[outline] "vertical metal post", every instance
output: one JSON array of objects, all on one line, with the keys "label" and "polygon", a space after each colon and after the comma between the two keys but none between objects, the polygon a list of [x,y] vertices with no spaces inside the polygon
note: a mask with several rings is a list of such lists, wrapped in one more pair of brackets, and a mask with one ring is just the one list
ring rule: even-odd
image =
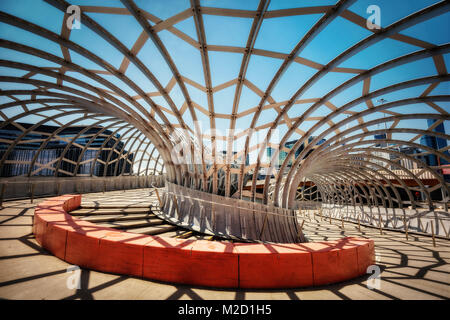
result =
[{"label": "vertical metal post", "polygon": [[406,222],[406,215],[404,212],[404,216],[403,218],[405,233],[406,239],[408,242],[408,230]]},{"label": "vertical metal post", "polygon": [[[211,222],[213,230],[216,230],[216,214],[215,203],[213,202],[211,202]],[[254,214],[254,211],[253,212]]]},{"label": "vertical metal post", "polygon": [[431,222],[431,226],[432,236],[433,246],[436,247],[435,236],[434,228],[434,224],[432,220]]},{"label": "vertical metal post", "polygon": [[31,192],[30,203],[33,203],[34,199],[34,188],[35,186],[32,182],[31,184]]},{"label": "vertical metal post", "polygon": [[0,195],[0,208],[3,208],[3,204],[2,206],[3,202],[4,194],[6,186],[6,183],[3,183],[1,188]]},{"label": "vertical metal post", "polygon": [[303,227],[305,220],[303,220],[298,232],[297,237],[298,241],[301,237],[301,235],[303,228]]},{"label": "vertical metal post", "polygon": [[178,206],[177,199],[175,194],[173,194],[173,199],[177,215],[178,219],[180,216],[179,208]]},{"label": "vertical metal post", "polygon": [[160,205],[160,209],[162,210],[163,205],[160,197],[159,192],[157,188],[154,189]]},{"label": "vertical metal post", "polygon": [[382,221],[381,213],[379,213],[379,225],[380,235],[381,235],[383,234]]},{"label": "vertical metal post", "polygon": [[[263,222],[263,226],[262,226],[259,236],[259,238],[260,240],[263,233],[267,222],[268,216],[268,212],[266,212]],[[253,213],[255,212],[253,209]]]}]

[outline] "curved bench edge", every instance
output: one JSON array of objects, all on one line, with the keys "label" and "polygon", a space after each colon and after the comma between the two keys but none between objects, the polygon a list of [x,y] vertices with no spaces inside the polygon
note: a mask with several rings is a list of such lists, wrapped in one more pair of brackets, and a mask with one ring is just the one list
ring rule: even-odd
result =
[{"label": "curved bench edge", "polygon": [[375,259],[374,240],[364,238],[348,237],[333,241],[294,244],[254,243],[234,243],[215,241],[177,239],[131,233],[101,226],[76,218],[68,213],[81,205],[81,195],[65,195],[48,199],[35,208],[33,232],[38,243],[57,257],[69,263],[94,270],[175,283],[212,287],[235,288],[291,288],[306,287],[330,284],[356,278],[365,274],[369,266],[374,264]]}]

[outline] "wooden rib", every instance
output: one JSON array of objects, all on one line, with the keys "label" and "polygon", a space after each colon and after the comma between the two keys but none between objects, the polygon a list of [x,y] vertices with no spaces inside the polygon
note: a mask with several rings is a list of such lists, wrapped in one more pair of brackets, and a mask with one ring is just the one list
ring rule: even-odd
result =
[{"label": "wooden rib", "polygon": [[[357,119],[358,123],[362,125],[363,123],[364,125],[364,121],[363,117],[361,117]],[[361,128],[362,131],[366,132],[370,131],[365,127]]]},{"label": "wooden rib", "polygon": [[331,8],[333,7],[331,6],[316,6],[314,7],[304,7],[294,8],[275,10],[269,11],[265,13],[264,18],[274,18],[290,16],[299,15],[317,14],[324,13]]},{"label": "wooden rib", "polygon": [[208,7],[201,7],[201,13],[204,14],[211,15],[226,16],[231,17],[250,18],[254,18],[256,11],[245,10],[231,9],[222,8]]},{"label": "wooden rib", "polygon": [[36,72],[32,71],[29,72],[22,76],[22,78],[30,78],[35,75],[36,75]]},{"label": "wooden rib", "polygon": [[226,119],[230,119],[233,117],[229,114],[223,114],[215,113],[215,117],[218,118]]},{"label": "wooden rib", "polygon": [[[141,10],[141,14],[148,20],[154,23],[155,25],[162,24],[162,26],[156,28],[160,31],[164,29],[163,27],[181,39],[185,41],[196,48],[198,48],[198,42],[193,39],[186,34],[177,29],[173,27],[170,21],[164,24],[164,21],[144,10]],[[113,14],[126,15],[130,15],[130,12],[125,8],[106,7],[94,6],[81,6],[82,12],[102,13]],[[165,21],[172,19],[170,18]]]},{"label": "wooden rib", "polygon": [[398,115],[402,113],[400,113],[388,110],[382,110],[384,111],[380,111],[380,112],[391,115],[395,115],[393,116]]},{"label": "wooden rib", "polygon": [[82,12],[102,13],[112,14],[125,15],[130,15],[130,14],[126,8],[114,7],[93,6],[80,6]]},{"label": "wooden rib", "polygon": [[165,89],[169,94],[171,90],[172,90],[176,83],[176,81],[175,77],[172,77],[166,86]]},{"label": "wooden rib", "polygon": [[447,74],[447,70],[445,62],[442,55],[438,55],[433,57],[433,60],[439,75],[445,75]]},{"label": "wooden rib", "polygon": [[[438,120],[432,124],[427,130],[430,131],[434,130],[436,127],[442,123],[443,123],[443,120]],[[417,135],[413,138],[408,141],[412,142],[420,138],[423,134],[419,134]]]},{"label": "wooden rib", "polygon": [[170,27],[177,23],[178,23],[192,16],[192,10],[189,8],[169,18],[154,25],[153,28],[154,31],[157,32],[161,31]]},{"label": "wooden rib", "polygon": [[187,108],[188,107],[186,102],[184,102],[180,110],[180,114],[183,115]]},{"label": "wooden rib", "polygon": [[252,54],[269,57],[279,59],[285,59],[288,55],[288,54],[271,51],[267,50],[259,49],[253,49],[252,52]]},{"label": "wooden rib", "polygon": [[[148,92],[150,93],[146,93],[146,97],[162,96],[160,92]],[[136,95],[132,97],[134,100],[138,100],[143,99],[145,98],[139,95]],[[99,89],[101,89],[100,87]]]},{"label": "wooden rib", "polygon": [[305,65],[312,68],[319,70],[324,66],[320,64],[310,60],[303,58],[299,57],[295,57],[297,58],[294,58],[294,61],[303,65]]},{"label": "wooden rib", "polygon": [[193,106],[194,107],[204,114],[209,117],[210,114],[209,111],[204,108],[198,104],[193,101],[191,102]]},{"label": "wooden rib", "polygon": [[[319,98],[311,98],[307,99],[299,99],[294,102],[294,104],[305,104],[318,102],[321,99]],[[287,100],[286,102],[288,102]]]},{"label": "wooden rib", "polygon": [[198,83],[184,76],[182,76],[183,81],[188,84],[204,92],[206,92],[207,91],[205,87]]},{"label": "wooden rib", "polygon": [[367,70],[362,69],[348,68],[335,68],[330,71],[332,72],[344,73],[359,74],[363,72]]},{"label": "wooden rib", "polygon": [[[283,115],[285,125],[286,124],[290,129],[292,126],[293,122],[286,113],[286,114]],[[282,109],[276,103],[271,104],[275,107],[272,107],[275,109],[278,114],[280,114],[282,113]],[[274,100],[270,97],[268,98],[269,102],[271,99],[272,101]],[[264,111],[264,108],[263,109]]]},{"label": "wooden rib", "polygon": [[[211,139],[212,137],[212,135],[205,133],[207,134],[203,134],[201,135],[202,139]],[[220,140],[225,141],[226,139],[226,137],[224,136],[219,135],[215,135],[216,140]]]},{"label": "wooden rib", "polygon": [[248,109],[237,114],[236,117],[236,118],[240,118],[245,116],[251,114],[257,110],[257,107],[253,107],[253,108]]},{"label": "wooden rib", "polygon": [[424,97],[429,95],[439,84],[440,83],[432,83],[432,84],[428,86],[426,90],[420,95],[420,97]]},{"label": "wooden rib", "polygon": [[[401,34],[394,34],[396,35],[389,36],[389,38],[409,44],[423,48],[432,48],[434,45],[430,43],[408,36]],[[363,17],[362,17],[355,13],[349,10],[345,10],[340,16],[352,22],[369,31],[374,32],[374,30],[371,30],[367,29],[366,22],[367,20]]]},{"label": "wooden rib", "polygon": [[[424,20],[422,19],[425,14],[427,18],[433,16],[439,15],[440,11],[442,14],[442,9],[449,4],[443,1],[416,12],[415,13],[400,20],[390,26],[383,31],[385,33],[390,31],[394,33],[396,28],[400,30],[402,25],[409,26]],[[332,61],[329,65],[333,65],[333,61],[335,64],[340,58],[345,56],[349,52],[358,46],[366,45],[370,45],[370,43],[359,42],[359,43],[342,53],[339,57]],[[276,184],[274,196],[275,201],[275,205],[278,205],[278,199],[280,187],[280,180],[278,180]],[[283,206],[285,205],[287,197],[287,193],[283,191]],[[365,39],[377,39],[378,33],[373,36]],[[289,104],[283,110],[289,110]],[[309,80],[311,81],[314,80],[314,77]],[[389,36],[388,32],[385,37]],[[381,36],[383,33],[380,33]],[[252,180],[255,181],[255,179]]]},{"label": "wooden rib", "polygon": [[[399,120],[395,120],[392,124],[389,129],[393,129],[394,128],[398,125],[400,121]],[[387,139],[392,139],[392,132],[389,132],[387,135]]]},{"label": "wooden rib", "polygon": [[338,109],[335,105],[328,101],[327,101],[323,104],[326,106],[330,109],[330,110],[335,111]]},{"label": "wooden rib", "polygon": [[325,117],[321,116],[318,116],[314,117],[309,117],[304,120],[306,121],[319,121],[323,119]]},{"label": "wooden rib", "polygon": [[[213,175],[212,187],[213,193],[217,193],[218,183],[216,160],[215,135],[216,132],[215,115],[214,99],[212,87],[211,72],[209,57],[207,48],[207,44],[202,12],[200,5],[199,0],[191,0],[191,9],[193,13],[193,18],[196,30],[198,41],[200,45],[199,49],[201,57],[203,73],[206,91],[209,116],[209,124],[213,134],[211,138],[211,144],[214,146],[211,153],[213,164]],[[206,180],[203,181],[204,191],[206,188]]]},{"label": "wooden rib", "polygon": [[111,73],[105,70],[87,70],[90,72],[98,74],[111,75]]},{"label": "wooden rib", "polygon": [[[362,95],[364,96],[369,94],[370,90],[371,77],[367,77],[369,78],[364,79],[363,84],[363,90]],[[365,101],[366,105],[370,108],[372,108],[374,107],[373,103],[371,99],[369,99]]]},{"label": "wooden rib", "polygon": [[198,42],[186,34],[182,32],[174,27],[170,27],[166,30],[172,33],[192,46],[197,49],[199,49],[200,46]]},{"label": "wooden rib", "polygon": [[[288,56],[288,54],[266,50],[260,49],[253,49],[251,54],[262,56],[278,59],[286,59]],[[213,51],[227,52],[240,53],[244,53],[246,48],[239,47],[219,45],[208,45],[208,50]],[[319,70],[324,66],[320,64],[305,58],[299,57],[295,57],[294,61],[298,63]],[[360,73],[364,70],[359,69],[345,68],[336,68],[332,71],[337,72],[356,73]]]},{"label": "wooden rib", "polygon": [[171,110],[160,105],[158,105],[159,108],[166,113],[170,114],[174,116],[175,116],[175,113]]},{"label": "wooden rib", "polygon": [[240,53],[244,53],[245,49],[246,48],[232,46],[220,45],[208,45],[207,47],[208,51],[214,51],[229,52]]},{"label": "wooden rib", "polygon": [[244,85],[248,87],[249,89],[255,93],[260,97],[262,97],[264,96],[264,92],[261,90],[255,85],[247,79],[244,79]]},{"label": "wooden rib", "polygon": [[358,25],[363,28],[367,28],[366,27],[367,20],[359,15],[349,10],[346,10],[342,12],[340,16],[345,19],[353,23]]},{"label": "wooden rib", "polygon": [[435,45],[415,38],[401,34],[396,34],[389,37],[390,38],[399,41],[409,44],[426,49],[434,47]]},{"label": "wooden rib", "polygon": [[362,95],[364,96],[368,94],[369,94],[371,80],[370,76],[369,78],[364,79],[363,84],[363,88]]},{"label": "wooden rib", "polygon": [[213,87],[212,90],[213,93],[220,91],[233,85],[236,84],[238,79],[236,78],[216,86],[217,87]]},{"label": "wooden rib", "polygon": [[[61,37],[64,39],[69,39],[70,37],[71,29],[67,28],[67,20],[69,16],[69,14],[68,13],[64,13],[63,22],[61,28]],[[60,44],[61,51],[65,60],[70,61],[71,61],[71,56],[69,50],[64,46]],[[57,82],[58,85],[62,85],[62,79],[58,77]],[[61,67],[61,74],[65,74],[65,67]]]},{"label": "wooden rib", "polygon": [[434,109],[442,114],[449,114],[448,111],[445,110],[440,107],[434,103],[430,101],[429,101],[425,103]]},{"label": "wooden rib", "polygon": [[[137,55],[140,50],[141,50],[145,43],[148,39],[149,38],[146,32],[144,30],[140,35],[135,43],[132,48],[131,51],[134,55]],[[120,72],[125,73],[129,65],[129,60],[125,57],[123,60],[119,69]]]}]

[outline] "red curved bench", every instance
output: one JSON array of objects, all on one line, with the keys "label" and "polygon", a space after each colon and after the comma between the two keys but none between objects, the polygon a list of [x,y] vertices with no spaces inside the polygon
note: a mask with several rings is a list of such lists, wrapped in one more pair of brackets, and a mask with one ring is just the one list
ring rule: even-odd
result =
[{"label": "red curved bench", "polygon": [[374,240],[359,238],[345,238],[335,241],[295,244],[277,244],[231,243],[201,240],[186,240],[129,233],[95,225],[67,214],[81,205],[81,195],[66,195],[49,199],[38,205],[35,210],[33,232],[39,244],[59,258],[69,263],[95,270],[177,283],[217,287],[248,288],[287,288],[313,286],[334,283],[354,278],[366,274],[366,268],[374,263]]}]

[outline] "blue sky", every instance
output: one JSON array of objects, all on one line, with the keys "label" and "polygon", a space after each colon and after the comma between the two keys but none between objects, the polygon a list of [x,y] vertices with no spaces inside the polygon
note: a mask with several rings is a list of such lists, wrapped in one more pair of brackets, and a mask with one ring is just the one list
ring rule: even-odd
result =
[{"label": "blue sky", "polygon": [[[322,64],[327,64],[340,53],[370,35],[368,31],[339,16],[300,53],[300,57]],[[255,43],[255,48],[288,54],[323,14],[313,14],[265,19]],[[252,19],[203,15],[207,44],[244,47],[252,24]],[[60,34],[63,13],[44,2],[33,0],[1,0],[0,5],[1,10],[32,22]],[[158,33],[182,75],[205,86],[200,52],[165,29]],[[344,61],[339,67],[367,69],[397,57],[420,50],[418,47],[389,39],[385,39]],[[368,17],[366,10],[369,5],[378,5],[381,10],[381,26],[386,27],[399,19],[436,2],[432,0],[391,1],[387,0],[359,0],[348,9],[364,17]],[[373,77],[371,83],[372,91],[403,81],[438,74],[430,58],[397,67]],[[130,49],[143,30],[132,16],[118,15],[111,16],[99,13],[87,13],[90,17],[106,28]],[[271,94],[276,102],[288,100],[318,70],[298,63],[293,63],[286,71]],[[448,43],[450,39],[450,12],[405,30],[401,33],[437,45]],[[124,57],[118,51],[82,24],[81,30],[73,30],[70,40],[90,50],[118,69]],[[234,79],[238,76],[243,54],[225,52],[209,51],[213,87]],[[250,59],[246,78],[264,92],[283,60],[254,55]],[[63,58],[59,45],[38,36],[0,22],[0,37],[45,50]],[[147,41],[138,55],[164,87],[172,76],[169,68],[152,42]],[[191,7],[188,0],[135,1],[143,9],[164,20]],[[330,72],[298,98],[302,99],[319,98],[342,83],[352,78],[355,74]],[[259,3],[255,0],[201,0],[201,6],[249,10],[255,10]],[[231,114],[235,85],[214,94],[215,113]],[[50,62],[6,49],[0,49],[0,58],[48,67],[56,67]],[[125,74],[146,92],[156,92],[155,86],[131,63]],[[332,98],[331,102],[338,107],[360,96],[363,84],[359,83]],[[256,106],[260,100],[259,96],[244,86],[237,112],[242,112]],[[387,94],[382,97],[389,101],[418,96],[426,89],[426,85]],[[86,0],[74,0],[68,2],[79,5],[123,7],[120,1]],[[173,25],[196,41],[197,39],[193,17]],[[391,110],[400,113],[437,112],[423,103],[401,107]],[[190,85],[186,85],[191,99],[208,110],[206,94]],[[299,1],[271,0],[268,10],[276,10],[299,6]],[[102,70],[99,66],[71,51],[71,60],[89,69]],[[294,105],[288,112],[289,117],[299,117],[312,103]],[[257,124],[262,125],[273,120],[277,113],[273,110],[264,110]],[[185,100],[176,84],[170,95],[179,109]],[[134,97],[136,92],[112,76],[103,76]],[[334,5],[335,1],[312,0],[300,2],[302,6]],[[216,119],[216,126],[224,135],[231,124],[228,119]],[[439,85],[430,95],[449,94],[450,86],[448,82]],[[252,115],[237,119],[237,128],[246,129],[250,123]],[[426,120],[415,121],[404,121],[400,126],[426,127]],[[2,75],[22,76],[25,72],[2,67]],[[70,71],[69,75],[102,88],[98,83]],[[20,88],[28,86],[1,82],[1,89]],[[209,127],[209,118],[197,111],[204,128]],[[322,116],[329,112],[328,108],[322,107],[311,116]],[[168,103],[161,97],[154,97],[154,101],[167,109]],[[189,112],[184,112],[183,119],[189,126],[193,126]],[[306,131],[316,122],[308,120],[299,129]],[[361,103],[350,110],[360,111],[367,107]],[[363,119],[368,121],[384,115],[377,113]],[[439,102],[439,106],[445,110],[450,110],[450,104]],[[448,53],[443,57],[449,69],[450,57]],[[32,78],[51,81],[48,77],[36,75]],[[17,108],[4,113],[13,114],[22,110]],[[2,95],[1,103],[11,101]],[[448,120],[445,124],[446,132],[450,132]],[[280,128],[281,134],[287,130],[283,124]],[[175,117],[168,115],[168,120],[175,121]],[[143,100],[139,100],[145,107],[150,108]],[[344,114],[334,120],[344,120]],[[292,138],[299,138],[296,133]]]}]

